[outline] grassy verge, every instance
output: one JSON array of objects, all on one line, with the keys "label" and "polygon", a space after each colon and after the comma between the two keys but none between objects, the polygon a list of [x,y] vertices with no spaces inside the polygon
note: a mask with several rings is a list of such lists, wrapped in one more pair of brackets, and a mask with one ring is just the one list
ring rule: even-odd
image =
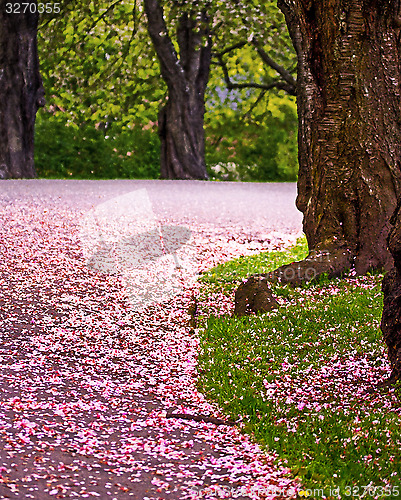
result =
[{"label": "grassy verge", "polygon": [[263,446],[275,451],[314,496],[334,497],[332,488],[338,488],[340,498],[401,498],[401,414],[398,389],[376,388],[376,383],[389,375],[386,350],[379,327],[382,305],[380,286],[382,275],[376,274],[360,277],[348,275],[342,279],[326,280],[295,289],[285,285],[271,286],[281,305],[278,310],[263,315],[240,318],[208,316],[206,296],[217,291],[231,295],[241,279],[253,272],[273,271],[279,265],[301,259],[308,252],[304,240],[287,252],[266,253],[229,262],[214,269],[202,276],[203,287],[202,294],[206,309],[201,325],[200,386],[203,392],[218,403],[232,419],[242,418],[244,432],[250,433]]}]

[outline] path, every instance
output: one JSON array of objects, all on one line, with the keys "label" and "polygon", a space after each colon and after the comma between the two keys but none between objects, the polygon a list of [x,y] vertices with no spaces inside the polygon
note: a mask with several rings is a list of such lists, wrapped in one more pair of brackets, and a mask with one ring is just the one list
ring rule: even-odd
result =
[{"label": "path", "polygon": [[[155,214],[162,224],[186,224],[193,230],[202,269],[206,269],[215,263],[258,250],[276,247],[294,240],[300,229],[300,216],[294,207],[295,184],[249,184],[160,181],[4,181],[0,186],[0,333],[2,338],[0,352],[2,364],[0,422],[0,498],[69,498],[134,499],[263,498],[268,487],[291,488],[285,468],[277,469],[272,461],[234,427],[165,418],[168,407],[183,412],[220,416],[218,408],[208,403],[195,388],[197,335],[189,329],[187,313],[191,290],[187,290],[164,304],[150,306],[142,313],[131,310],[119,275],[104,275],[86,267],[78,235],[78,222],[92,206],[118,195],[145,188],[149,194]],[[228,311],[232,304],[224,303],[221,307]]]}]

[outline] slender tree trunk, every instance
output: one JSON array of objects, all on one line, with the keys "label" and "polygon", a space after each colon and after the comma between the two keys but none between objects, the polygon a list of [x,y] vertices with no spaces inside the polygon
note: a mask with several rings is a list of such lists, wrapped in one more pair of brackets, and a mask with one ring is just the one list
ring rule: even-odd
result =
[{"label": "slender tree trunk", "polygon": [[[0,0],[0,145],[0,179],[15,178],[30,178],[35,177],[34,159],[34,127],[37,108],[44,105],[44,92],[40,75],[37,48],[37,32],[38,14],[30,12],[29,7],[25,13],[7,13],[10,3],[5,0]],[[10,2],[14,10],[20,2]],[[23,12],[23,3],[19,9]],[[37,4],[31,0],[30,4]]]},{"label": "slender tree trunk", "polygon": [[173,90],[169,94],[167,103],[159,112],[159,134],[161,141],[161,177],[167,179],[207,179],[205,160],[204,133],[204,104],[202,95],[196,95],[196,91],[190,92],[194,95],[189,97]]},{"label": "slender tree trunk", "polygon": [[401,192],[401,81],[400,6],[398,0],[279,0],[278,4],[284,14],[298,58],[297,96],[299,123],[299,172],[297,206],[304,215],[303,225],[311,253],[308,258],[295,266],[295,278],[287,281],[299,282],[325,272],[334,277],[353,265],[358,274],[363,274],[372,269],[390,269],[393,260],[387,248],[386,242],[389,231],[389,221]]},{"label": "slender tree trunk", "polygon": [[168,97],[167,102],[159,112],[159,133],[161,141],[161,177],[168,179],[208,179],[205,162],[204,129],[204,101],[211,59],[211,38],[209,32],[209,18],[205,12],[199,13],[198,20],[194,20],[196,16],[185,12],[180,18],[177,31],[177,39],[179,50],[179,57],[172,43],[164,20],[162,7],[157,0],[145,0],[145,7],[148,20],[148,29],[159,58],[162,76],[168,86]]}]

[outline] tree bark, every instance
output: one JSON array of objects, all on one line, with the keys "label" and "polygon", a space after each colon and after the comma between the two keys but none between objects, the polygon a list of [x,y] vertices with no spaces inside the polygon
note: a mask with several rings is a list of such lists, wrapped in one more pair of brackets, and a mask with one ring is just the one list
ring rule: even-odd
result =
[{"label": "tree bark", "polygon": [[400,4],[398,0],[279,0],[278,4],[285,16],[298,59],[297,98],[299,125],[299,167],[297,207],[304,214],[303,225],[310,251],[308,259],[292,266],[296,277],[288,281],[296,283],[323,273],[335,276],[352,267],[361,275],[370,270],[391,268],[393,260],[386,243],[389,232],[389,220],[396,206],[401,190],[401,84]]},{"label": "tree bark", "polygon": [[[0,152],[0,179],[15,178],[30,178],[35,177],[34,157],[34,127],[37,108],[44,105],[44,92],[39,71],[39,64],[37,48],[37,32],[38,14],[34,8],[32,14],[29,7],[23,14],[24,6],[20,6],[21,13],[7,13],[7,0],[0,0],[0,139],[1,143]],[[17,10],[15,6],[20,2],[12,2],[13,10]],[[36,6],[36,2],[29,2]]]},{"label": "tree bark", "polygon": [[383,310],[381,322],[381,329],[388,348],[388,355],[392,369],[392,373],[388,382],[391,383],[401,379],[401,200],[390,221],[393,225],[388,238],[388,246],[394,259],[395,266],[390,272],[385,275],[382,285],[382,289],[384,297]]},{"label": "tree bark", "polygon": [[208,179],[205,162],[204,129],[204,98],[209,75],[211,56],[211,39],[209,31],[209,19],[205,11],[196,17],[193,13],[183,13],[179,20],[177,32],[177,39],[179,50],[179,57],[170,38],[164,19],[163,9],[157,0],[145,0],[145,8],[148,20],[148,29],[159,59],[162,76],[168,86],[168,95],[167,102],[159,112],[159,134],[161,141],[161,177],[167,179]]}]

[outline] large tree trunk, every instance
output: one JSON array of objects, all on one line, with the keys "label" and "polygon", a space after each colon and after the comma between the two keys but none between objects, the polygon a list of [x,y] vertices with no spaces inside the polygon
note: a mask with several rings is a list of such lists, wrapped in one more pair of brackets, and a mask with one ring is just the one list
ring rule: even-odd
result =
[{"label": "large tree trunk", "polygon": [[[35,177],[34,159],[34,127],[37,108],[44,105],[44,92],[40,75],[37,48],[37,33],[38,13],[30,13],[30,7],[23,14],[24,4],[20,8],[21,13],[7,13],[11,4],[14,11],[19,2],[8,2],[4,0],[0,0],[0,145],[0,179],[15,178],[30,178]],[[37,3],[31,1],[30,5]]]},{"label": "large tree trunk", "polygon": [[295,278],[287,281],[298,282],[325,272],[332,276],[338,275],[348,268],[355,267],[357,274],[363,274],[372,269],[389,269],[393,264],[386,242],[389,231],[389,220],[396,206],[397,198],[401,191],[401,58],[399,2],[393,0],[280,0],[278,4],[284,14],[298,57],[297,97],[299,122],[299,172],[297,206],[304,215],[303,225],[311,253],[308,258],[295,266]]},{"label": "large tree trunk", "polygon": [[208,179],[204,155],[205,151],[204,140],[204,102],[205,92],[209,76],[209,71],[211,59],[211,38],[209,32],[209,18],[203,11],[195,22],[195,13],[185,13],[180,16],[177,32],[177,39],[179,50],[179,58],[172,43],[164,20],[162,7],[157,0],[145,0],[145,7],[148,20],[148,29],[159,58],[162,76],[168,86],[168,101],[159,113],[159,133],[161,141],[161,177],[168,179]]},{"label": "large tree trunk", "polygon": [[388,355],[392,369],[392,373],[388,382],[391,383],[401,379],[401,201],[400,201],[394,214],[390,221],[393,225],[388,240],[388,245],[394,260],[395,266],[390,272],[386,274],[383,280],[382,289],[384,296],[383,312],[381,322],[381,329],[388,348]]}]

